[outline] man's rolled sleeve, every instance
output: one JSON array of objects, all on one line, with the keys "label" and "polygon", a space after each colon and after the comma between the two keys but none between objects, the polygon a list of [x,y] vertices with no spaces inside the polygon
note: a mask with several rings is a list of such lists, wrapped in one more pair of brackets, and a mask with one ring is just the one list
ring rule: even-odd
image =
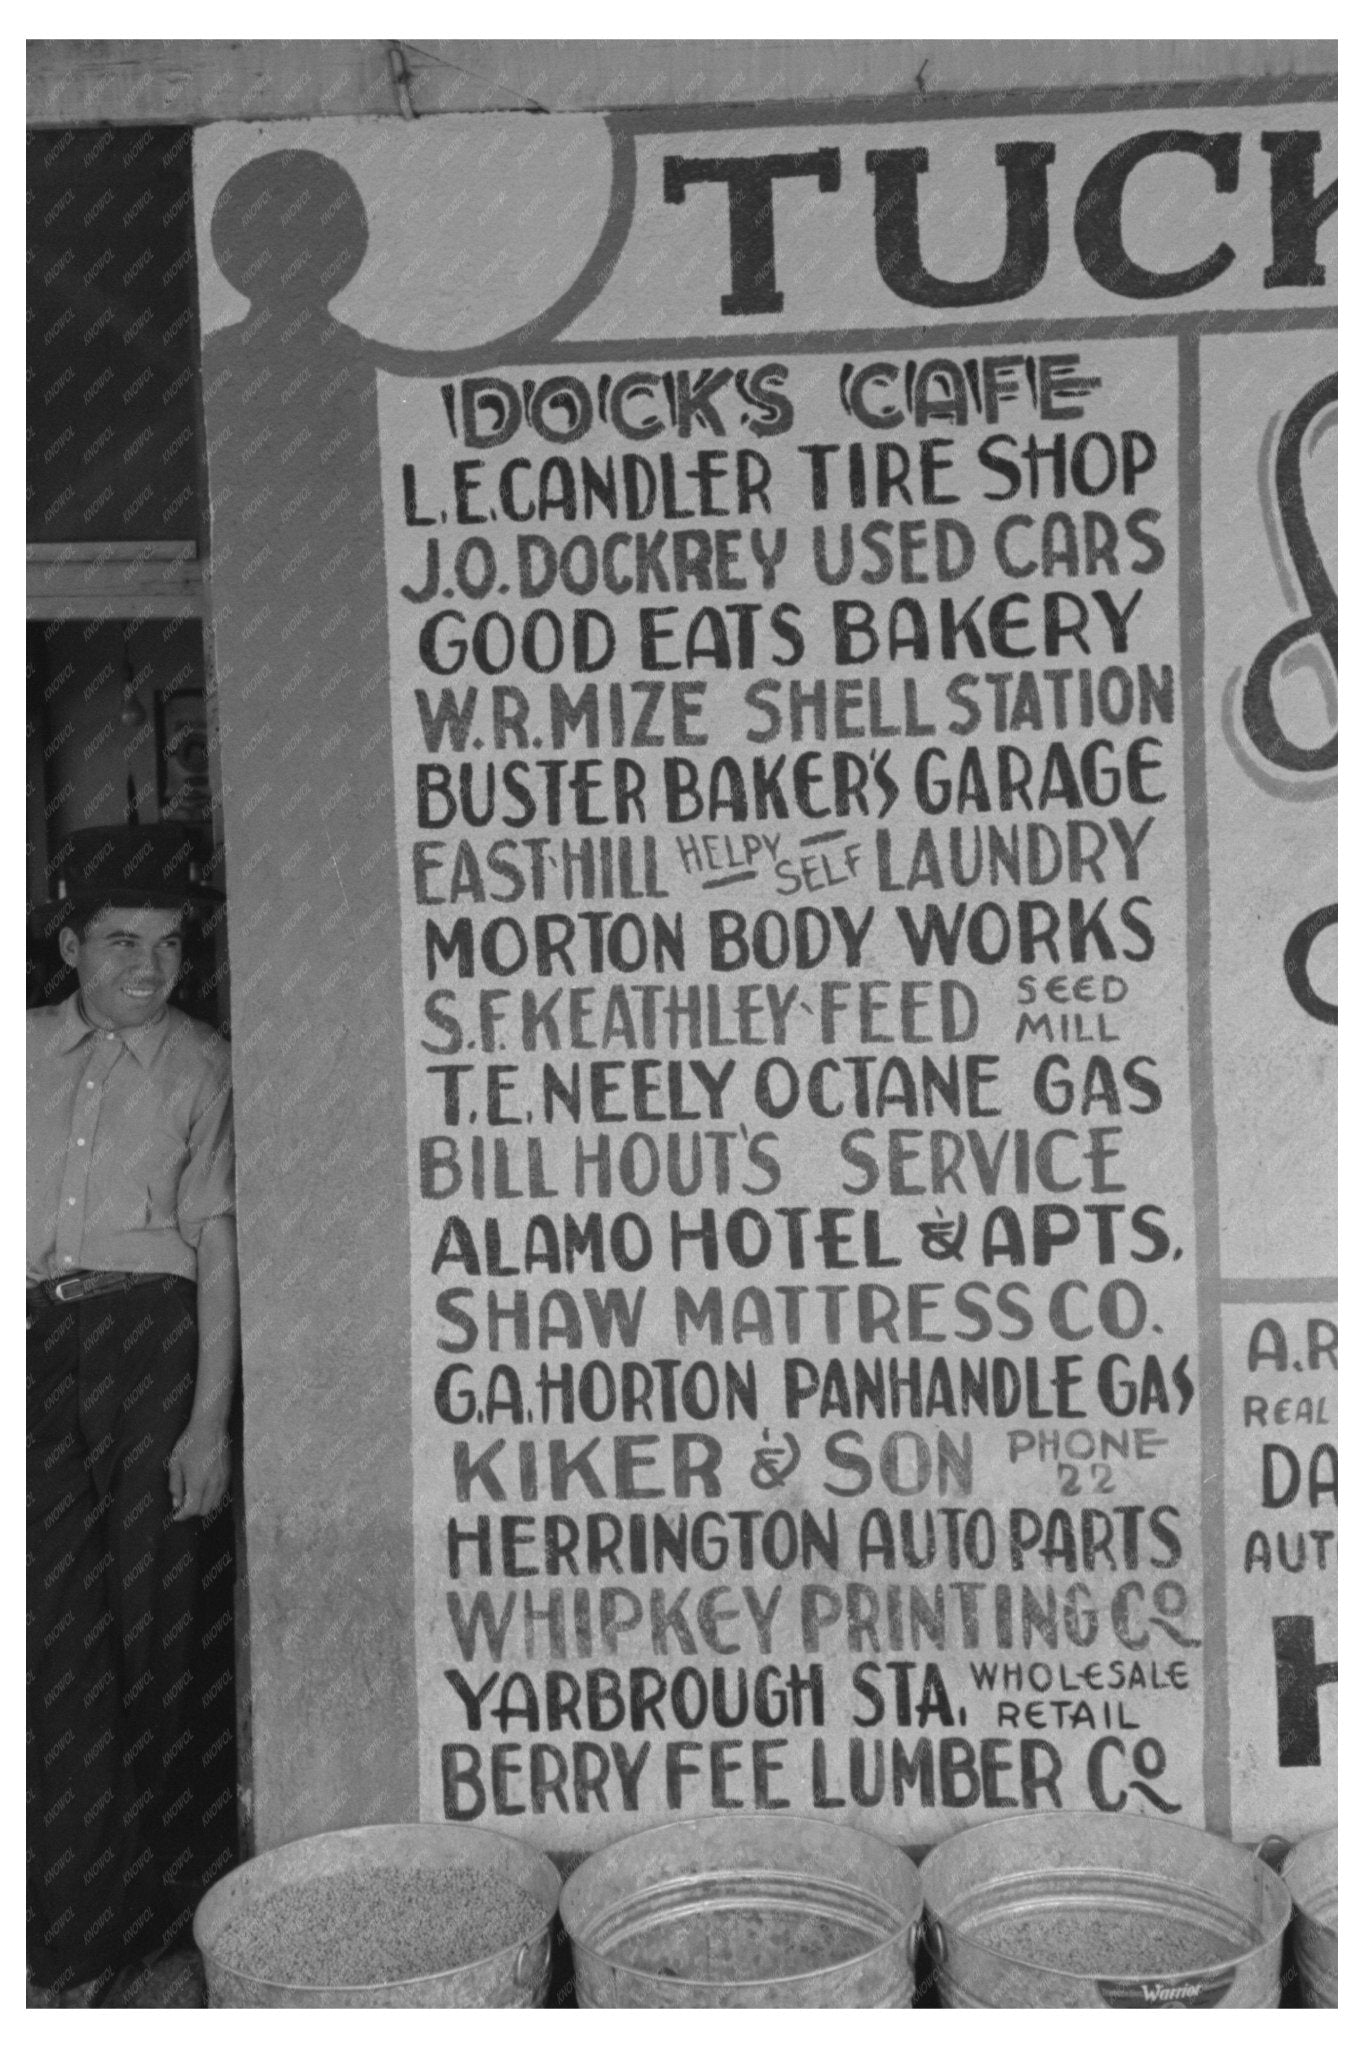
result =
[{"label": "man's rolled sleeve", "polygon": [[235,1215],[233,1118],[229,1058],[225,1046],[211,1058],[187,1139],[188,1159],[179,1182],[177,1202],[177,1230],[185,1242],[197,1250],[204,1225],[212,1218]]}]

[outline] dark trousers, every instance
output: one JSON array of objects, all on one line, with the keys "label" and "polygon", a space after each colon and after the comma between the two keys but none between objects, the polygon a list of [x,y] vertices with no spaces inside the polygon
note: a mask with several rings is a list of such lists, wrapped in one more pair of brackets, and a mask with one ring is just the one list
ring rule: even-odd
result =
[{"label": "dark trousers", "polygon": [[182,1936],[196,1897],[236,1857],[231,1515],[226,1501],[212,1518],[173,1522],[166,1462],[190,1415],[198,1360],[194,1283],[165,1276],[125,1292],[31,1310],[27,1349],[27,1528],[28,1962],[36,1983],[50,1989],[89,1981],[155,1954]]}]

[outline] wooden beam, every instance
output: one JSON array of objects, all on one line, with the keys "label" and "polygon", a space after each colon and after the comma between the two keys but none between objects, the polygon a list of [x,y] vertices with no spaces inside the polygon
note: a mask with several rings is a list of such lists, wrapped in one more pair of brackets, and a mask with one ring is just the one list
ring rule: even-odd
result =
[{"label": "wooden beam", "polygon": [[29,544],[26,549],[27,585],[26,614],[29,619],[49,621],[203,617],[205,609],[204,580],[195,542],[172,542]]},{"label": "wooden beam", "polygon": [[[277,120],[349,114],[405,117],[404,95],[416,115],[499,110],[576,111],[617,107],[880,96],[903,92],[1014,91],[1030,87],[1321,75],[1337,68],[1337,45],[1329,40],[1196,40],[614,41],[196,41],[36,41],[28,43],[28,119],[30,126]],[[398,78],[389,55],[396,48],[403,59]]]}]

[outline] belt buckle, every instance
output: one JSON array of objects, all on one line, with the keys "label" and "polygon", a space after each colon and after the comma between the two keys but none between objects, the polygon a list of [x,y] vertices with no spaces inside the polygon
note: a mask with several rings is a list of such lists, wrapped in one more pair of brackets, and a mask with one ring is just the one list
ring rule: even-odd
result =
[{"label": "belt buckle", "polygon": [[[47,1283],[52,1299],[56,1302],[63,1305],[80,1298],[83,1280],[87,1277],[82,1273]],[[70,1295],[65,1290],[69,1287],[74,1290]]]}]

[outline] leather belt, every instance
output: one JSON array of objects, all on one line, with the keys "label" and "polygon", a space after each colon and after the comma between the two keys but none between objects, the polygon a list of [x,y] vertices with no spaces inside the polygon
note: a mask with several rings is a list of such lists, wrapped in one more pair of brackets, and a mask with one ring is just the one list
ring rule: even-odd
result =
[{"label": "leather belt", "polygon": [[71,1274],[54,1281],[49,1279],[27,1285],[27,1298],[30,1303],[41,1301],[64,1305],[106,1294],[125,1292],[133,1288],[155,1283],[162,1284],[173,1276],[158,1272],[146,1273],[107,1271],[84,1271]]}]

